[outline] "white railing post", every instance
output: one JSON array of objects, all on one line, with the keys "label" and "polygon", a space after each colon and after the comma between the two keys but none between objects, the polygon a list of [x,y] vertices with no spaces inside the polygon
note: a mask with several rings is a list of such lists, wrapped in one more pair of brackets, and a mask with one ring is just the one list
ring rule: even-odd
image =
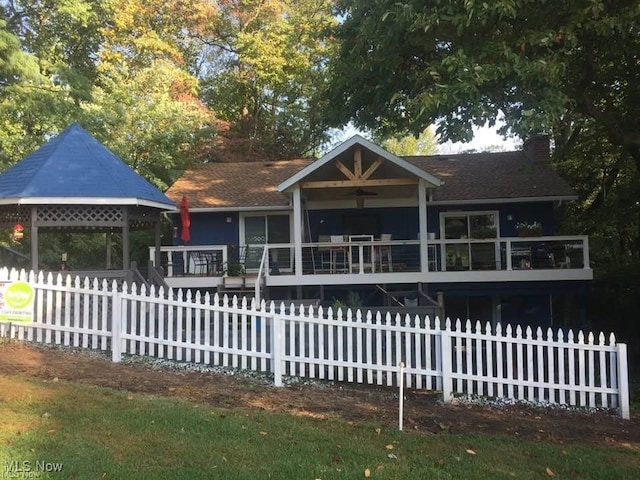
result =
[{"label": "white railing post", "polygon": [[282,335],[282,327],[283,323],[280,315],[274,314],[272,318],[271,340],[272,370],[274,377],[274,386],[279,387],[283,386],[282,379],[282,351],[285,347]]},{"label": "white railing post", "polygon": [[112,300],[111,338],[112,360],[115,364],[121,361],[121,331],[122,309],[122,298],[120,293],[114,290]]},{"label": "white railing post", "polygon": [[628,372],[627,357],[627,345],[623,343],[617,344],[617,349],[616,353],[617,357],[618,382],[620,414],[623,419],[630,419],[629,394]]},{"label": "white railing post", "polygon": [[589,246],[589,237],[584,235],[583,240],[583,268],[585,269],[589,269],[590,267]]},{"label": "white railing post", "polygon": [[512,244],[510,240],[505,241],[505,252],[506,258],[505,256],[506,264],[506,270],[509,271],[513,269],[512,266],[512,253],[511,255]]},{"label": "white railing post", "polygon": [[443,402],[449,404],[452,400],[452,380],[451,376],[452,372],[451,345],[451,335],[449,329],[449,323],[447,320],[447,327],[443,330],[440,331],[442,362],[441,360],[442,368],[442,380]]},{"label": "white railing post", "polygon": [[254,287],[254,295],[256,304],[259,304],[261,300],[260,293],[261,287],[260,282],[266,267],[268,270],[268,265],[266,265],[266,258],[268,258],[268,245],[264,244],[263,252],[259,268]]}]

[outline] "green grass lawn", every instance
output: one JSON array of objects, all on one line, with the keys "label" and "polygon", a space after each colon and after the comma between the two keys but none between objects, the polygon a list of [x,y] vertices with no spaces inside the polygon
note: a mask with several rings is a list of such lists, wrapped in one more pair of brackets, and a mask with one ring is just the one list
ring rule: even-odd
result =
[{"label": "green grass lawn", "polygon": [[[109,479],[293,479],[297,480],[378,478],[383,479],[489,479],[512,478],[524,479],[559,478],[602,479],[636,479],[640,470],[640,453],[632,448],[595,447],[522,441],[516,438],[446,434],[431,435],[420,433],[378,429],[373,417],[370,424],[350,424],[337,419],[329,420],[252,411],[223,409],[171,399],[64,382],[26,380],[15,377],[0,377],[0,478],[28,478],[29,470],[40,478]],[[62,471],[45,473],[46,464],[62,464]],[[17,467],[25,467],[18,477]]]}]

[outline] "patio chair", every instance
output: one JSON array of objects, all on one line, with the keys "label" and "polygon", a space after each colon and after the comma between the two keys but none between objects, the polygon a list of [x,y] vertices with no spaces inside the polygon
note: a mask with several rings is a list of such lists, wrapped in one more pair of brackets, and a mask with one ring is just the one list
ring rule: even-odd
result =
[{"label": "patio chair", "polygon": [[[379,263],[380,271],[384,271],[384,265],[386,265],[388,272],[392,272],[393,270],[392,250],[391,245],[380,245],[377,249],[377,259]],[[392,234],[380,234],[380,242],[390,242],[392,239]]]},{"label": "patio chair", "polygon": [[319,257],[320,265],[320,270],[324,271],[325,269],[330,271],[332,263],[331,252],[331,248],[329,244],[331,240],[330,235],[319,235],[318,240],[319,245],[318,248]]},{"label": "patio chair", "polygon": [[[347,270],[348,252],[348,247],[344,245],[330,245],[330,269],[332,273],[339,271],[343,272]],[[330,235],[330,243],[333,244],[340,243],[344,243],[344,239],[343,235]],[[340,258],[342,267],[338,271],[338,266],[340,262]]]}]

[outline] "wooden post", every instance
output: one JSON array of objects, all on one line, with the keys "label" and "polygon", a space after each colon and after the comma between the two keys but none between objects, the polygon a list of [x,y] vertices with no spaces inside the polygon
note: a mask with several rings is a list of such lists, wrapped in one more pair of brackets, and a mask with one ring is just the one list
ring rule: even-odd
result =
[{"label": "wooden post", "polygon": [[446,403],[450,403],[453,398],[452,392],[453,388],[451,375],[452,371],[451,356],[451,339],[449,325],[447,322],[447,327],[440,332],[442,359],[442,380],[443,402]]},{"label": "wooden post", "polygon": [[129,207],[125,206],[123,207],[122,243],[122,266],[123,270],[130,270],[129,244]]},{"label": "wooden post", "polygon": [[301,276],[303,273],[303,267],[302,262],[303,258],[302,245],[303,240],[302,235],[302,210],[301,193],[299,185],[296,185],[293,194],[293,205],[294,249],[294,268],[296,276]]},{"label": "wooden post", "polygon": [[418,203],[419,225],[420,252],[421,272],[428,272],[428,253],[427,242],[428,238],[427,227],[427,218],[426,195],[426,182],[421,178],[418,183]]},{"label": "wooden post", "polygon": [[627,355],[627,344],[621,343],[617,345],[617,367],[618,373],[620,414],[623,419],[630,419],[629,392],[628,374]]},{"label": "wooden post", "polygon": [[112,242],[111,231],[107,231],[106,234],[105,242],[106,254],[106,269],[111,269],[112,267]]},{"label": "wooden post", "polygon": [[272,364],[272,370],[274,377],[274,386],[279,387],[283,386],[282,379],[282,360],[281,355],[284,348],[282,332],[282,326],[283,324],[280,315],[274,314],[272,317],[271,342]]},{"label": "wooden post", "polygon": [[121,294],[117,291],[117,287],[114,282],[112,285],[112,290],[114,294],[112,298],[111,336],[112,362],[117,363],[121,361],[121,331],[122,299]]},{"label": "wooden post", "polygon": [[33,206],[31,209],[31,249],[32,271],[36,274],[39,270],[38,245],[38,237],[37,214],[37,206]]},{"label": "wooden post", "polygon": [[155,225],[155,246],[154,265],[156,270],[161,267],[161,214],[158,214],[157,222],[156,220]]}]

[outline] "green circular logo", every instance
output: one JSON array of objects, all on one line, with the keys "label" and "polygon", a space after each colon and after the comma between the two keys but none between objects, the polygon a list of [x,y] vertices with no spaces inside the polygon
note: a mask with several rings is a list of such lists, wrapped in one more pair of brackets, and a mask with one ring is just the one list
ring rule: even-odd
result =
[{"label": "green circular logo", "polygon": [[15,309],[25,309],[33,300],[34,293],[32,286],[26,282],[20,281],[13,283],[6,288],[4,296],[6,305],[10,308]]}]

